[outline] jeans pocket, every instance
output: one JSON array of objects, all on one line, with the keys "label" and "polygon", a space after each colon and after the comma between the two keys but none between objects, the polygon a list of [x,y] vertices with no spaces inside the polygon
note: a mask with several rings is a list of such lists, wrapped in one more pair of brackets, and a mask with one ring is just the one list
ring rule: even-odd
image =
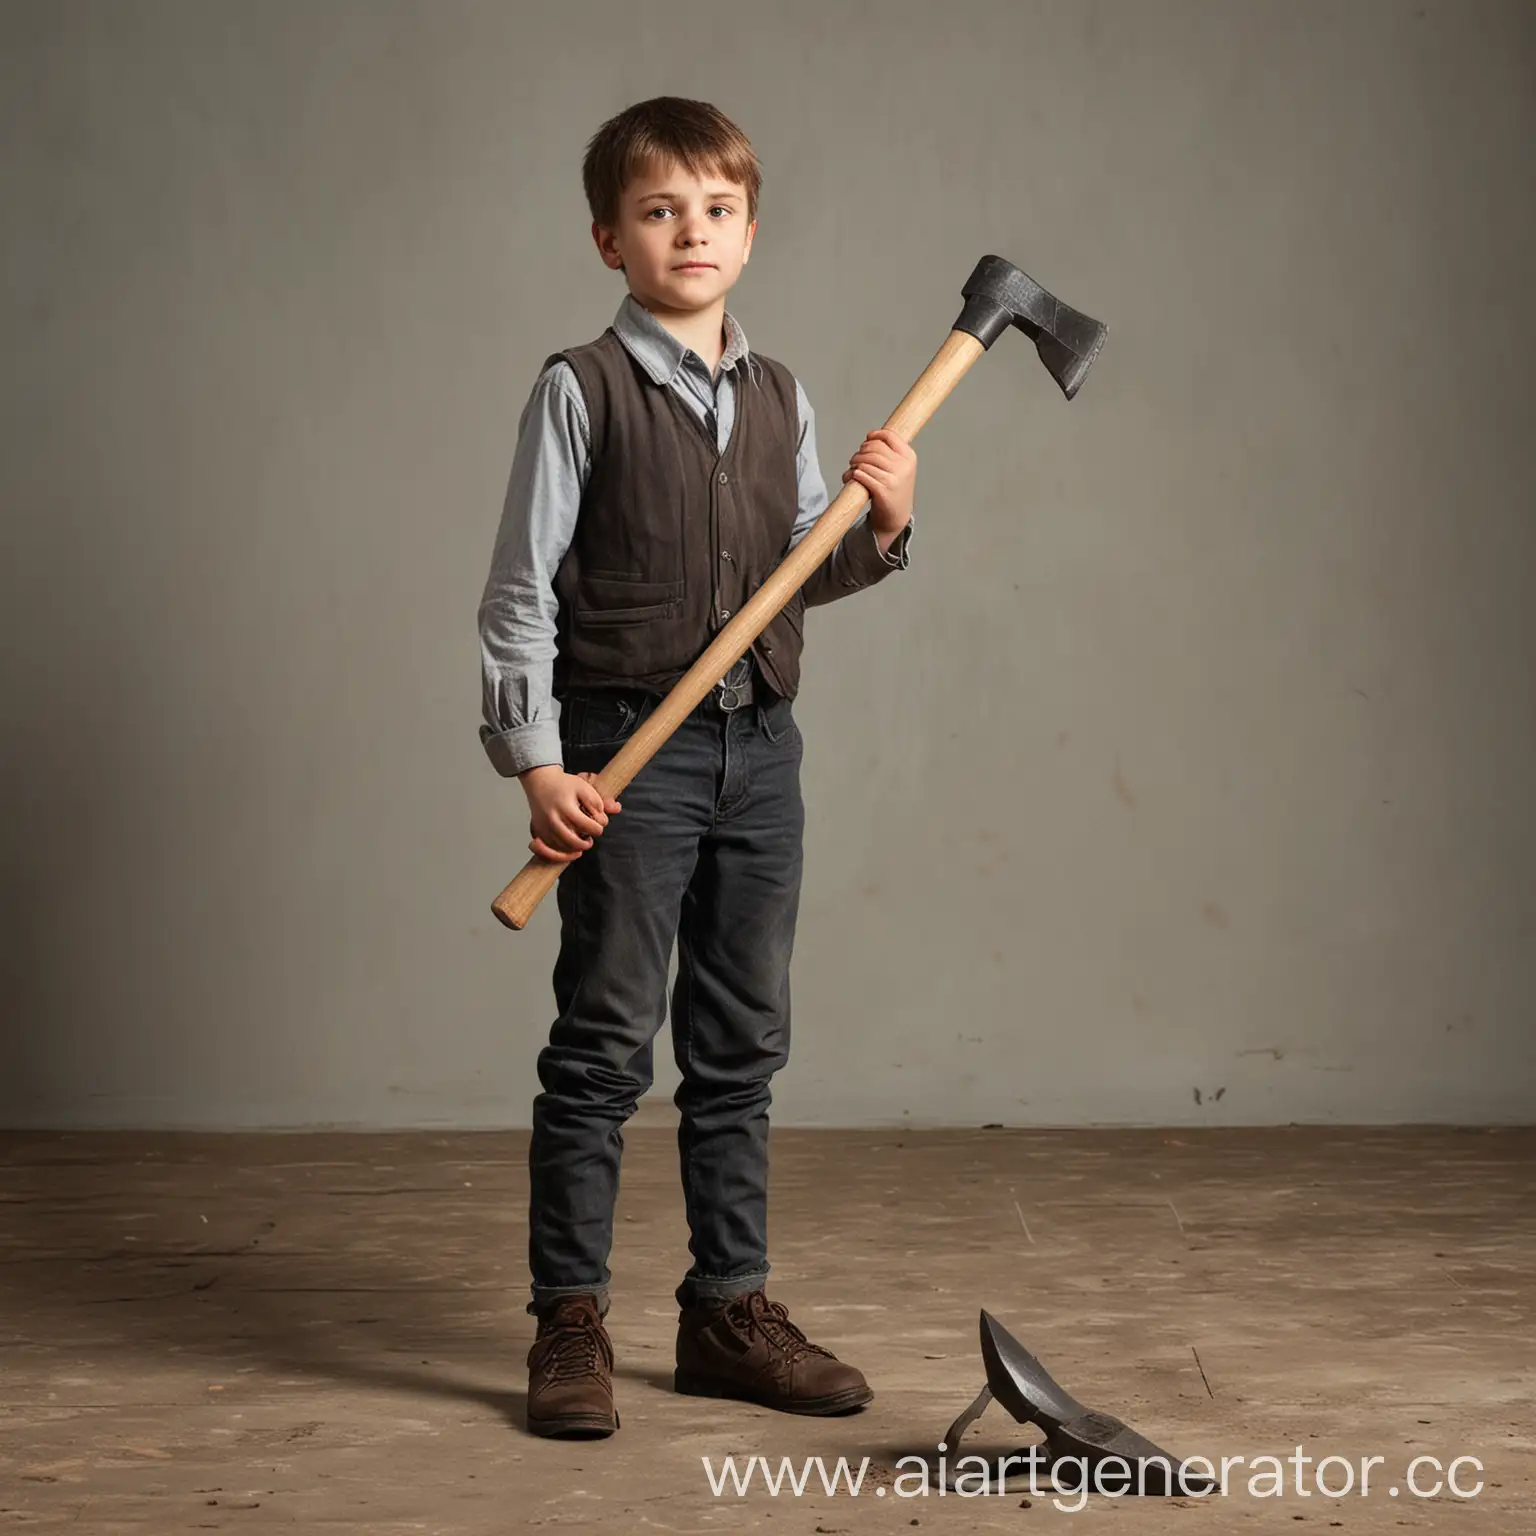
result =
[{"label": "jeans pocket", "polygon": [[762,708],[760,715],[763,734],[767,740],[775,744],[798,737],[798,726],[793,716],[792,701],[786,698],[777,698]]},{"label": "jeans pocket", "polygon": [[632,734],[640,718],[641,710],[636,702],[623,695],[596,691],[589,693],[572,695],[566,700],[563,741],[573,748],[618,746]]}]

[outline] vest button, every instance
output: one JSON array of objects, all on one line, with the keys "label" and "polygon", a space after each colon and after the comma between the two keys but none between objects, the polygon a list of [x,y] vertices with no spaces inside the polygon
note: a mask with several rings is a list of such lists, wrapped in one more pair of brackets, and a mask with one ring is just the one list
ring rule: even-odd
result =
[{"label": "vest button", "polygon": [[728,620],[731,615],[729,609],[722,609],[719,617],[723,620]]},{"label": "vest button", "polygon": [[719,475],[719,483],[723,485],[728,483],[728,474],[722,470]]},{"label": "vest button", "polygon": [[721,550],[721,558],[727,561],[732,561],[732,556],[728,550]]}]

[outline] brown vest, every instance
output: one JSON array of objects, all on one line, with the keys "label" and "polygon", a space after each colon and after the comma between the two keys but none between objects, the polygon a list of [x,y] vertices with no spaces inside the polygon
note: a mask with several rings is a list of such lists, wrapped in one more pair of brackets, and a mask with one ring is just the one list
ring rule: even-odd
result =
[{"label": "brown vest", "polygon": [[[592,460],[573,539],[554,577],[559,613],[552,689],[561,698],[571,689],[619,686],[664,692],[683,674],[786,555],[798,509],[795,457],[799,425],[794,377],[782,364],[754,352],[751,379],[743,365],[735,374],[735,419],[725,453],[719,454],[710,430],[668,384],[656,385],[610,327],[597,341],[553,355],[569,363],[582,390],[590,426]],[[761,674],[777,693],[792,698],[798,690],[805,596],[803,588],[760,634],[751,647]]]}]

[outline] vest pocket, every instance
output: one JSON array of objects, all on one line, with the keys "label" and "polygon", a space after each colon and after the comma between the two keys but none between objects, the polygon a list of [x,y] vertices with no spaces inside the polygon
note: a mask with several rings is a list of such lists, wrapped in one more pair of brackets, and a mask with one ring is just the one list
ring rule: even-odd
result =
[{"label": "vest pocket", "polygon": [[653,581],[612,574],[599,574],[588,572],[578,578],[574,608],[575,619],[583,625],[631,624],[659,618],[681,609],[684,596],[684,581]]}]

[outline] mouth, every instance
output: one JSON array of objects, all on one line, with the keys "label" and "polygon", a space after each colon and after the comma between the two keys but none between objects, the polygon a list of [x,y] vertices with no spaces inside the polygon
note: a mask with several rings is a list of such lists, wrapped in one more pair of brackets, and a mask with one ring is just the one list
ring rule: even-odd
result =
[{"label": "mouth", "polygon": [[672,270],[682,272],[691,272],[712,270],[716,269],[713,264],[695,262],[679,265]]}]

